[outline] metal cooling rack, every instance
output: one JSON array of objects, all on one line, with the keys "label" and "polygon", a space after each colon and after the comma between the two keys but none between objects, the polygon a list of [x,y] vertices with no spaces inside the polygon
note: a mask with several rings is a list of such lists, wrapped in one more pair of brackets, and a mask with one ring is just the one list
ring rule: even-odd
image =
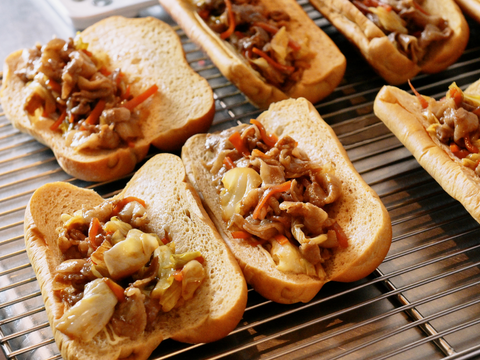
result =
[{"label": "metal cooling rack", "polygon": [[[240,324],[228,337],[211,344],[190,345],[168,340],[164,341],[152,355],[151,359],[220,359],[469,359],[480,355],[480,227],[458,203],[446,194],[372,112],[373,101],[383,82],[359,56],[349,43],[306,2],[302,0],[301,4],[314,21],[332,38],[347,57],[348,65],[344,80],[331,96],[316,105],[319,112],[334,129],[347,151],[356,169],[380,196],[391,216],[393,228],[393,241],[390,251],[382,265],[366,279],[350,284],[328,283],[315,298],[307,304],[281,305],[266,300],[250,289],[247,308]],[[26,254],[23,237],[23,219],[25,207],[33,191],[41,185],[53,181],[66,181],[96,190],[106,198],[120,191],[131,175],[113,182],[87,183],[70,177],[59,168],[51,151],[11,126],[0,108],[0,347],[0,359],[61,359],[48,323],[38,284]],[[257,116],[260,112],[249,104],[241,93],[223,77],[207,57],[177,27],[190,65],[208,80],[214,90],[216,99],[216,113],[211,131],[223,129]],[[471,39],[468,48],[456,64],[439,74],[417,76],[413,81],[418,91],[431,96],[442,96],[450,82],[455,81],[463,88],[480,77],[478,36],[480,26],[471,22]]]}]

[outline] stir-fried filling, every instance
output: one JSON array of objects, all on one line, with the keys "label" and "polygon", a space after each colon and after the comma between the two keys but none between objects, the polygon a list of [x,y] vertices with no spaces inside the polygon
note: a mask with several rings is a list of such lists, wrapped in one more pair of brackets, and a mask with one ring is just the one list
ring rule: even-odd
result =
[{"label": "stir-fried filling", "polygon": [[64,256],[64,261],[57,266],[54,282],[55,295],[64,303],[67,309],[55,328],[73,338],[89,341],[102,330],[110,331],[117,335],[134,339],[150,329],[158,322],[158,313],[167,312],[193,297],[195,291],[201,284],[205,276],[203,264],[204,260],[200,252],[196,251],[179,254],[175,254],[175,246],[165,231],[161,234],[144,233],[148,221],[144,201],[133,197],[129,197],[115,201],[106,201],[93,209],[76,211],[73,215],[62,214],[63,226],[58,229],[59,234],[58,245]]},{"label": "stir-fried filling", "polygon": [[421,4],[424,0],[351,0],[353,4],[384,32],[400,52],[416,63],[420,63],[424,58],[428,51],[429,46],[433,43],[439,42],[447,39],[451,36],[452,31],[448,26],[448,22],[440,16],[430,14],[422,8]]},{"label": "stir-fried filling", "polygon": [[294,40],[289,37],[288,30],[290,17],[285,11],[268,11],[256,0],[194,0],[199,15],[211,29],[219,34],[221,38],[230,43],[246,60],[256,70],[271,84],[281,89],[286,90],[301,79],[305,69],[310,68],[310,61],[315,55],[308,50],[308,38]]},{"label": "stir-fried filling", "polygon": [[449,87],[445,97],[438,101],[434,99],[420,95],[412,86],[412,89],[416,95],[423,109],[423,115],[430,125],[426,128],[430,135],[449,147],[453,155],[461,160],[464,165],[472,169],[480,176],[480,130],[479,126],[480,106],[480,96],[465,93],[453,82]]},{"label": "stir-fried filling", "polygon": [[87,50],[89,44],[83,43],[78,36],[75,41],[71,38],[67,41],[55,38],[43,46],[38,45],[31,49],[25,49],[22,54],[22,66],[15,72],[26,84],[26,93],[24,108],[32,122],[39,117],[50,119],[52,123],[50,127],[51,131],[61,131],[64,136],[67,146],[73,146],[77,152],[83,149],[112,149],[133,144],[136,139],[142,136],[138,114],[134,108],[159,89],[154,85],[134,98],[130,92],[130,85],[119,67],[110,72],[105,66],[107,60],[104,54],[95,55]]},{"label": "stir-fried filling", "polygon": [[340,181],[334,174],[332,165],[323,167],[312,162],[291,137],[285,136],[278,140],[274,134],[268,134],[258,121],[251,120],[252,125],[244,125],[216,134],[209,134],[206,143],[206,165],[212,175],[213,181],[219,192],[223,213],[223,217],[233,237],[252,246],[260,246],[280,271],[323,277],[324,273],[322,263],[331,256],[331,249],[338,247],[347,247],[347,239],[340,225],[328,215],[329,206],[342,195],[342,186]]}]

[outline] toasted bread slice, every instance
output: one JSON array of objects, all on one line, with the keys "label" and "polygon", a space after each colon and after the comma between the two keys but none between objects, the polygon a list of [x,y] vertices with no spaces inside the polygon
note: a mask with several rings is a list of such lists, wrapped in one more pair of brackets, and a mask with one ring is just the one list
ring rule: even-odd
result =
[{"label": "toasted bread slice", "polygon": [[335,89],[342,79],[346,68],[346,60],[334,43],[308,16],[294,0],[261,0],[260,2],[269,12],[277,10],[285,11],[290,17],[287,27],[288,34],[292,39],[301,43],[304,37],[309,37],[309,48],[315,55],[299,81],[285,92],[274,86],[267,83],[260,74],[251,67],[243,57],[239,55],[232,46],[218,36],[197,14],[194,2],[187,0],[160,0],[161,4],[184,30],[187,35],[205,51],[226,78],[236,85],[255,106],[262,108],[267,108],[269,104],[283,99],[304,97],[314,103],[329,95]]},{"label": "toasted bread slice", "polygon": [[467,44],[469,36],[469,29],[463,14],[453,0],[425,0],[421,5],[426,12],[443,17],[448,23],[453,32],[452,36],[445,41],[431,46],[425,59],[420,63],[415,63],[399,52],[382,30],[371,21],[349,0],[310,0],[311,4],[341,32],[347,39],[355,45],[363,56],[379,75],[383,77],[387,82],[394,85],[403,83],[422,71],[426,73],[435,73],[443,70],[456,61],[461,55]]},{"label": "toasted bread slice", "polygon": [[64,359],[146,359],[162,340],[169,338],[191,343],[210,342],[225,336],[239,323],[246,305],[247,289],[245,281],[235,259],[209,219],[195,191],[186,181],[185,171],[180,158],[169,154],[160,154],[148,161],[135,175],[120,194],[114,198],[134,196],[145,201],[149,222],[148,231],[156,233],[165,228],[176,245],[177,252],[200,251],[205,260],[206,278],[190,300],[168,312],[160,314],[161,318],[152,330],[143,332],[136,340],[125,337],[107,337],[105,331],[100,332],[89,342],[85,343],[71,338],[56,329],[56,325],[65,311],[63,303],[54,295],[53,286],[56,267],[63,261],[63,255],[57,245],[57,227],[61,226],[61,214],[90,208],[101,203],[104,199],[94,192],[61,182],[44,185],[34,193],[27,207],[25,218],[25,238],[27,252],[38,279],[48,316],[55,339]]},{"label": "toasted bread slice", "polygon": [[[440,142],[436,136],[430,136],[426,129],[431,125],[422,114],[422,108],[415,96],[395,87],[385,85],[378,94],[374,103],[374,109],[375,113],[415,157],[420,164],[442,187],[449,195],[458,200],[475,219],[480,223],[480,198],[479,194],[480,184],[480,178],[473,170],[463,165],[460,159],[454,155],[448,146]],[[480,80],[468,87],[464,92],[478,95],[480,88]]]},{"label": "toasted bread slice", "polygon": [[14,73],[22,64],[22,51],[18,51],[7,57],[4,69],[3,87],[0,94],[2,103],[6,116],[16,128],[31,135],[52,149],[60,165],[68,174],[87,181],[103,181],[117,178],[132,171],[137,163],[145,157],[151,144],[162,150],[170,151],[179,149],[187,138],[195,133],[207,131],[211,124],[215,111],[213,93],[207,81],[193,71],[187,63],[179,37],[169,25],[153,18],[129,19],[117,16],[105,19],[81,32],[81,40],[88,44],[88,50],[93,53],[106,54],[109,62],[106,66],[110,71],[119,67],[131,83],[131,95],[137,95],[156,83],[159,90],[155,95],[137,107],[141,112],[141,136],[132,144],[111,150],[96,150],[86,149],[78,152],[72,147],[66,146],[61,132],[49,130],[53,120],[40,120],[32,123],[23,108],[25,83]]},{"label": "toasted bread slice", "polygon": [[182,150],[182,158],[186,167],[188,177],[201,195],[208,211],[217,227],[239,262],[248,283],[263,296],[274,301],[282,303],[306,302],[313,298],[324,284],[329,281],[339,281],[346,282],[355,281],[368,275],[382,262],[390,246],[392,234],[391,224],[389,215],[378,196],[364,181],[351,164],[345,151],[332,129],[325,123],[311,103],[304,99],[290,99],[271,105],[268,111],[261,114],[258,119],[268,132],[276,134],[279,138],[283,135],[288,135],[298,142],[298,147],[306,152],[312,162],[322,165],[333,164],[335,168],[335,174],[342,183],[342,195],[329,210],[329,216],[337,220],[347,236],[349,244],[347,248],[335,248],[333,255],[324,265],[326,277],[322,279],[302,274],[285,273],[278,270],[272,261],[265,261],[265,252],[255,247],[233,238],[222,218],[222,210],[217,189],[212,186],[211,175],[205,166],[205,142],[208,135],[196,135],[188,140]]}]

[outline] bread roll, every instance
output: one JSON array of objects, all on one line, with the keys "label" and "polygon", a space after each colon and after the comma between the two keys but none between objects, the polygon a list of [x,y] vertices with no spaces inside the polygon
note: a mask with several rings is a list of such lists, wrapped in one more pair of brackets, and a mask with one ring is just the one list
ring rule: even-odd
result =
[{"label": "bread roll", "polygon": [[272,104],[269,109],[260,115],[258,119],[269,133],[273,133],[280,137],[288,135],[298,142],[298,148],[306,152],[312,162],[322,165],[333,164],[336,176],[342,183],[342,196],[329,206],[329,216],[334,218],[343,229],[348,239],[348,248],[337,247],[333,251],[333,256],[324,263],[325,278],[279,271],[272,261],[267,261],[259,246],[252,246],[233,237],[222,217],[223,213],[218,192],[212,184],[212,176],[205,166],[205,142],[208,135],[196,135],[188,140],[182,150],[182,158],[185,164],[188,177],[202,197],[206,208],[217,227],[237,259],[248,283],[263,296],[276,302],[284,303],[307,302],[312,299],[326,282],[331,281],[349,282],[358,280],[368,275],[382,262],[388,251],[392,236],[390,217],[378,196],[364,181],[354,168],[349,160],[346,152],[333,131],[323,120],[310,102],[302,98],[295,100],[291,99]]},{"label": "bread roll", "polygon": [[362,55],[378,74],[384,78],[387,82],[394,85],[403,83],[420,72],[435,73],[442,71],[458,59],[467,45],[469,34],[469,30],[466,20],[458,7],[453,0],[426,0],[421,3],[422,8],[429,14],[437,15],[448,21],[448,26],[452,29],[453,33],[447,40],[438,42],[429,47],[428,52],[424,59],[418,63],[411,60],[401,53],[389,39],[385,33],[362,13],[350,0],[310,0],[311,4],[341,32],[350,42],[356,46]]},{"label": "bread roll", "polygon": [[[437,181],[448,194],[460,202],[476,221],[480,222],[480,198],[479,194],[480,184],[480,179],[474,170],[463,165],[461,159],[453,155],[450,147],[443,143],[435,136],[430,136],[426,129],[431,125],[422,114],[422,108],[415,96],[395,87],[385,86],[379,92],[374,103],[374,112],[397,137],[413,155],[424,169]],[[478,95],[480,87],[480,80],[468,87],[464,92]]]},{"label": "bread roll", "polygon": [[198,250],[203,255],[206,277],[192,299],[166,313],[159,313],[154,329],[146,330],[134,340],[126,336],[108,335],[106,331],[101,331],[89,343],[73,339],[56,329],[59,320],[66,310],[65,305],[54,293],[56,268],[65,258],[57,245],[58,235],[55,229],[62,225],[61,215],[83,209],[87,210],[103,202],[103,198],[93,191],[80,188],[61,182],[47,184],[37,189],[30,200],[25,213],[25,237],[27,253],[37,276],[54,337],[64,359],[68,360],[75,359],[146,359],[162,340],[170,338],[189,343],[211,342],[226,336],[238,323],[242,317],[246,305],[247,293],[246,283],[234,258],[206,214],[195,191],[186,181],[185,171],[180,158],[169,154],[160,154],[149,160],[135,175],[120,194],[116,195],[114,200],[134,196],[145,201],[149,222],[147,231],[159,234],[163,230],[167,230],[179,253]]},{"label": "bread roll", "polygon": [[160,0],[161,5],[167,10],[172,17],[183,29],[188,36],[204,50],[225,77],[238,87],[253,104],[261,108],[267,108],[269,104],[283,99],[304,97],[314,103],[329,95],[342,80],[346,66],[346,59],[330,38],[315,24],[294,0],[261,0],[260,4],[265,7],[267,11],[284,11],[291,17],[286,27],[289,36],[295,41],[301,43],[306,36],[308,40],[308,47],[315,57],[309,62],[309,68],[305,70],[301,79],[290,88],[284,91],[266,82],[262,76],[248,64],[246,60],[228,43],[220,38],[197,14],[194,2],[187,0]]},{"label": "bread roll", "polygon": [[213,93],[207,81],[193,71],[188,64],[178,36],[170,26],[154,18],[131,19],[115,16],[101,21],[84,30],[80,35],[83,42],[88,44],[88,51],[108,57],[107,69],[112,70],[120,68],[131,84],[131,94],[137,95],[156,83],[159,91],[136,108],[140,110],[140,125],[142,134],[129,146],[124,145],[115,149],[85,149],[77,152],[74,147],[67,146],[61,132],[49,130],[53,120],[31,122],[23,108],[25,97],[25,83],[14,72],[23,65],[22,51],[18,51],[8,56],[4,67],[3,86],[0,95],[5,114],[16,128],[29,134],[52,149],[61,167],[69,174],[80,179],[90,181],[104,181],[118,178],[131,172],[137,163],[145,157],[151,144],[162,150],[170,151],[179,149],[187,138],[195,133],[207,131],[211,124],[215,110]]}]

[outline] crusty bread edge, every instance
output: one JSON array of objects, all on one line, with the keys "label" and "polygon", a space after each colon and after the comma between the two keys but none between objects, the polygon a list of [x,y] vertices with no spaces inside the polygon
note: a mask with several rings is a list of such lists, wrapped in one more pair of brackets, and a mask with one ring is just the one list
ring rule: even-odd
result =
[{"label": "crusty bread edge", "polygon": [[378,74],[384,78],[389,84],[395,85],[402,84],[422,71],[426,73],[435,73],[443,70],[456,61],[461,55],[467,44],[469,36],[469,27],[462,13],[453,0],[426,0],[422,5],[429,13],[439,14],[447,19],[454,33],[447,41],[434,47],[427,56],[426,60],[419,66],[400,53],[388,39],[384,33],[348,0],[309,0],[311,4],[337,28],[349,41],[353,43]]},{"label": "crusty bread edge", "polygon": [[[480,220],[480,198],[479,194],[480,180],[473,170],[462,165],[460,160],[453,155],[448,146],[444,145],[437,138],[433,139],[426,130],[427,123],[421,112],[421,108],[416,97],[405,92],[395,87],[385,86],[379,92],[374,103],[374,112],[396,136],[414,156],[419,163],[441,186],[448,194],[459,201],[478,223]],[[467,91],[475,91],[478,87],[478,82],[472,85]]]},{"label": "crusty bread edge", "polygon": [[291,97],[304,97],[314,103],[329,95],[342,80],[346,67],[346,59],[329,37],[319,28],[312,21],[295,1],[287,0],[276,1],[266,0],[261,1],[267,7],[276,7],[284,9],[293,18],[298,19],[296,29],[290,33],[295,38],[301,39],[305,32],[310,35],[310,48],[316,52],[316,59],[310,68],[305,71],[301,81],[295,85],[285,93],[264,81],[259,74],[248,65],[245,60],[240,57],[233,48],[212,31],[197,14],[191,2],[187,0],[160,0],[161,4],[194,42],[201,46],[225,77],[237,86],[253,104],[260,108],[267,108],[269,104]]},{"label": "crusty bread edge", "polygon": [[[379,265],[389,250],[392,234],[390,219],[389,215],[378,196],[364,181],[351,164],[345,151],[339,142],[331,128],[325,124],[311,103],[304,99],[298,99],[296,102],[304,106],[310,117],[323,124],[322,128],[336,141],[337,148],[331,150],[339,157],[345,160],[345,164],[349,164],[349,171],[355,179],[356,184],[366,193],[378,211],[374,232],[371,236],[369,246],[363,253],[349,256],[336,255],[339,263],[349,261],[349,266],[334,265],[335,273],[329,273],[327,279],[316,279],[308,276],[282,273],[275,268],[269,271],[253,266],[249,262],[249,256],[255,256],[261,259],[265,254],[259,250],[255,251],[247,248],[232,237],[220,215],[218,196],[208,180],[210,175],[195,155],[200,151],[204,151],[205,135],[197,135],[189,139],[182,149],[182,158],[184,162],[189,180],[192,182],[201,196],[207,210],[224,239],[231,248],[244,273],[247,283],[251,284],[255,290],[268,299],[282,303],[307,302],[316,295],[326,281],[355,281],[368,275]],[[286,100],[280,103],[272,104],[269,110],[273,119],[276,106],[282,103],[295,102],[294,100]],[[272,123],[264,124],[269,131],[273,133]],[[262,123],[265,112],[258,119]]]}]

